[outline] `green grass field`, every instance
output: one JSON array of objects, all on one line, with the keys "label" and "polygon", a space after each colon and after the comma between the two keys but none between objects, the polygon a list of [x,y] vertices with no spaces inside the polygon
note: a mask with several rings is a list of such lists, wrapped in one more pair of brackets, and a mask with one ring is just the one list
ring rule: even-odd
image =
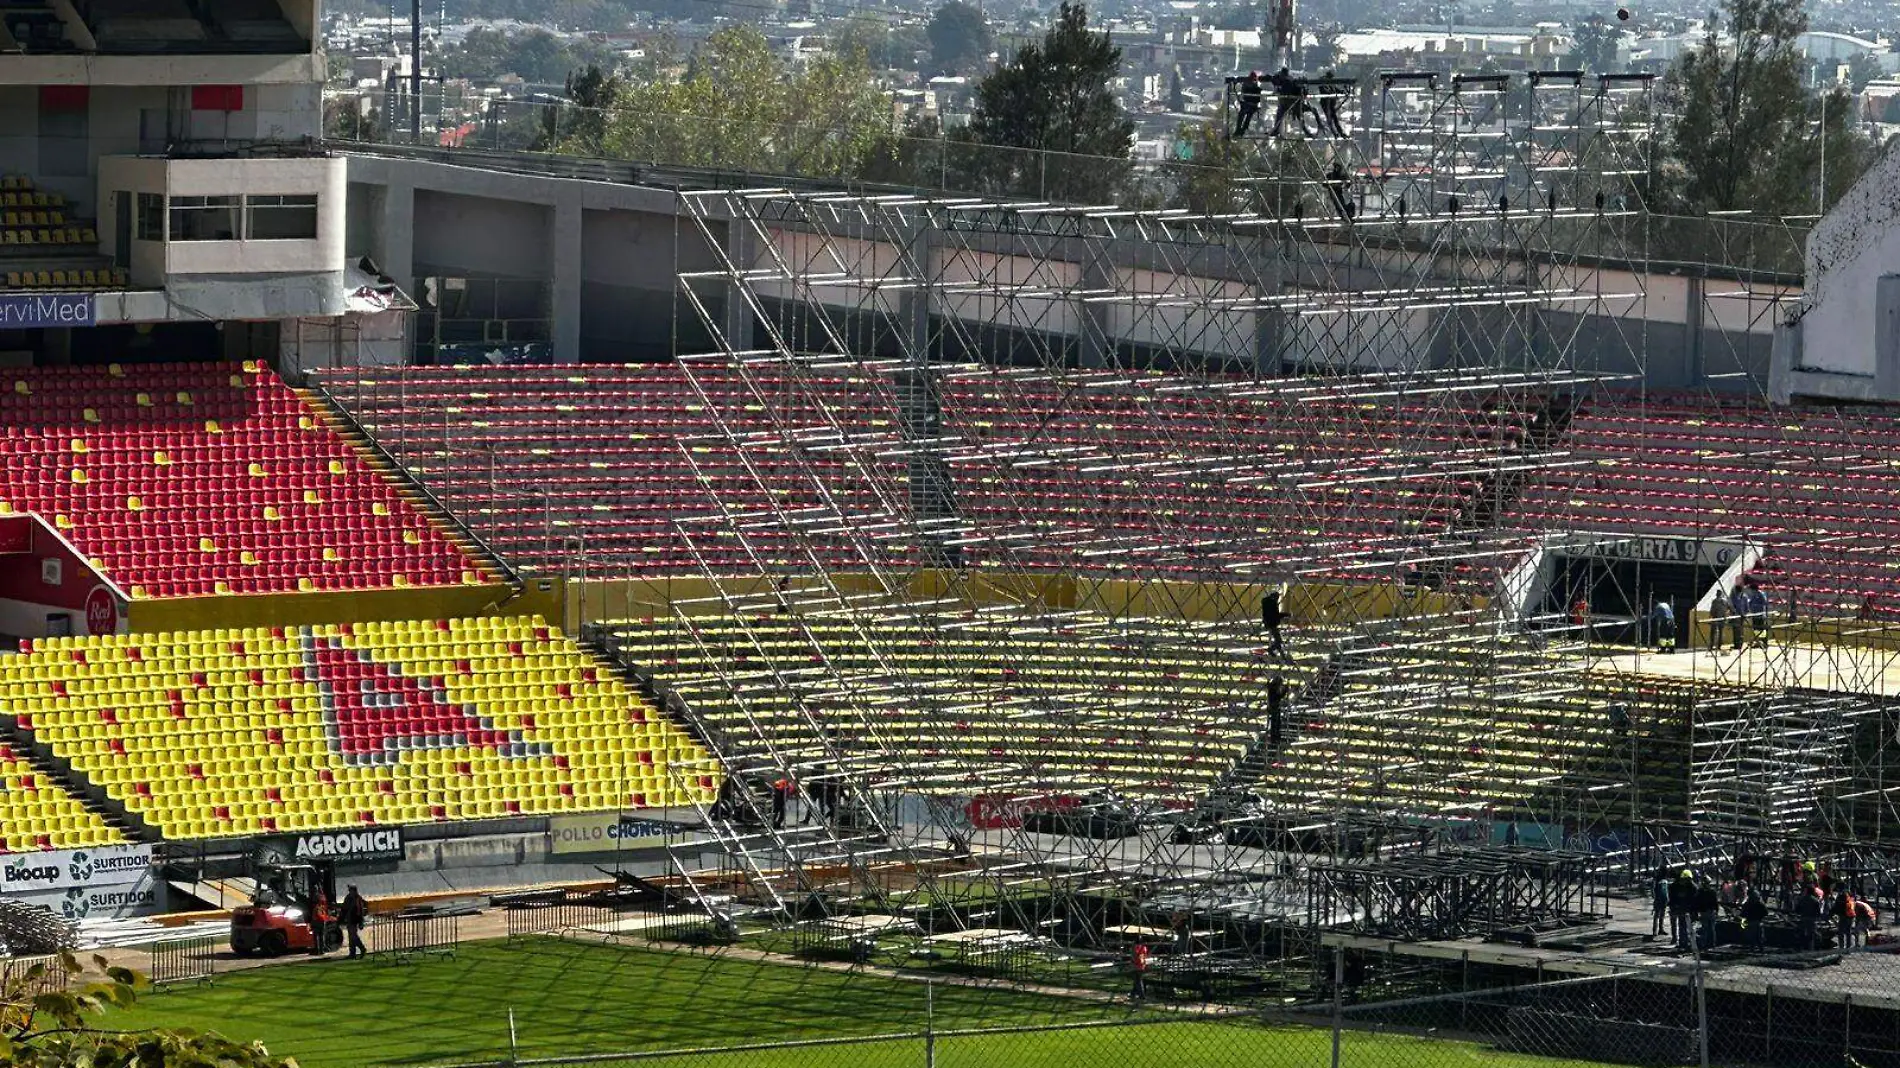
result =
[{"label": "green grass field", "polygon": [[[326,960],[230,974],[207,986],[173,988],[146,994],[137,1008],[110,1017],[108,1027],[183,1026],[257,1040],[311,1068],[430,1064],[506,1059],[511,1009],[521,1058],[731,1046],[739,1044],[919,1032],[925,1021],[925,987],[919,983],[791,965],[537,938],[463,945],[455,958],[393,964]],[[1201,1021],[1166,1022],[1136,1027],[939,1038],[935,1052],[938,1068],[1075,1068],[1082,1066],[1185,1068],[1313,1066],[1329,1064],[1330,1036],[1323,1031]],[[932,1020],[938,1030],[1167,1019],[1112,1003],[940,984],[934,988]],[[923,1068],[923,1042],[907,1040],[641,1060],[668,1068]],[[1348,1034],[1345,1064],[1405,1068],[1557,1068],[1570,1062],[1497,1053],[1468,1043]]]}]

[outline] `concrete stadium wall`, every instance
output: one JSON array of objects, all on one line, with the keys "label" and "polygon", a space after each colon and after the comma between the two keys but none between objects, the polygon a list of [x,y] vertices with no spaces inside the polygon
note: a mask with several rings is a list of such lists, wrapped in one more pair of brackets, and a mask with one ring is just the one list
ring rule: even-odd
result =
[{"label": "concrete stadium wall", "polygon": [[1854,401],[1900,401],[1900,219],[1900,153],[1887,152],[1874,164],[1813,228],[1806,246],[1806,293],[1802,302],[1787,307],[1787,320],[1776,337],[1772,392],[1781,401],[1796,395]]},{"label": "concrete stadium wall", "polygon": [[[938,291],[923,315],[944,357],[968,359],[953,335],[966,335],[999,363],[1055,350],[1082,366],[1170,353],[1273,373],[1305,366],[1382,368],[1459,365],[1550,366],[1553,355],[1574,348],[1580,367],[1648,375],[1656,387],[1743,388],[1766,377],[1770,340],[1757,309],[1741,315],[1713,295],[1738,285],[1675,273],[1646,276],[1580,266],[1558,282],[1605,293],[1644,293],[1646,299],[1508,315],[1537,314],[1535,330],[1489,316],[1489,310],[1319,316],[1150,306],[1134,295],[1166,290],[1246,298],[1261,257],[1288,255],[1277,241],[1239,238],[1233,244],[1159,249],[1133,239],[1108,247],[1061,239],[1034,239],[1041,259],[1028,257],[1029,239],[993,235],[954,249],[910,249],[943,281],[984,280],[1129,293],[1129,300],[1081,303],[1047,296],[1008,301],[989,294]],[[349,162],[348,244],[351,255],[368,255],[413,293],[417,277],[436,272],[545,281],[556,362],[653,360],[716,348],[714,336],[682,293],[675,271],[712,271],[720,253],[757,267],[776,261],[882,278],[901,258],[888,233],[841,234],[828,244],[789,229],[773,233],[767,249],[749,232],[678,215],[676,195],[665,188],[530,175],[419,160],[354,155]],[[814,313],[821,306],[860,351],[894,356],[903,350],[900,325],[916,322],[900,291],[872,295],[860,285],[819,286],[803,293],[768,284],[757,286],[769,322],[761,323],[716,278],[693,283],[712,323],[738,348],[760,345],[760,326],[773,325],[798,347],[820,347],[825,340]],[[1309,248],[1284,260],[1281,287],[1333,281],[1389,287],[1392,250],[1371,250],[1321,264]],[[865,308],[878,312],[847,317],[841,311]]]}]

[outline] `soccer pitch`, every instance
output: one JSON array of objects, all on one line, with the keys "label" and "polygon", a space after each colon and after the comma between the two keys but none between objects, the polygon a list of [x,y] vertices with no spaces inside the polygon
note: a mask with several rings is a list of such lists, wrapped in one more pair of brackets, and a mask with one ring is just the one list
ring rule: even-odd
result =
[{"label": "soccer pitch", "polygon": [[[507,1060],[512,1008],[516,1054],[521,1060],[921,1032],[926,1021],[925,984],[876,975],[691,953],[534,938],[520,941],[464,944],[453,959],[428,959],[402,964],[331,959],[221,975],[213,985],[148,991],[135,1009],[113,1014],[105,1025],[118,1028],[167,1026],[214,1030],[233,1038],[263,1040],[276,1055],[295,1057],[304,1068],[349,1068]],[[938,1038],[934,1052],[938,1068],[1069,1068],[1088,1065],[1167,1068],[1314,1066],[1330,1064],[1330,1034],[1322,1030],[1265,1027],[1249,1023],[1183,1020],[1142,1026]],[[1169,1019],[1165,1014],[1107,1002],[940,983],[933,988],[929,1018],[937,1030]],[[635,1063],[673,1068],[924,1068],[924,1043],[917,1038],[640,1060]],[[1348,1033],[1342,1063],[1423,1068],[1557,1068],[1581,1063],[1501,1053],[1468,1043]]]}]

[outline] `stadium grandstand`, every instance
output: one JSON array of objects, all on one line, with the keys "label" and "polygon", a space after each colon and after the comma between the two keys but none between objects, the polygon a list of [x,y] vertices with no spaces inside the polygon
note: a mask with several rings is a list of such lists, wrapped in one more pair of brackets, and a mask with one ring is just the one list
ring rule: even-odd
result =
[{"label": "stadium grandstand", "polygon": [[[10,948],[109,945],[168,982],[336,941],[339,889],[370,896],[370,950],[414,971],[337,980],[342,963],[224,975],[141,1016],[234,1028],[312,1063],[509,1063],[672,1050],[800,1065],[875,1049],[874,1063],[933,1064],[940,1026],[986,1063],[1030,1065],[1139,1049],[1136,1063],[1316,1063],[1330,1027],[1335,1064],[1711,1063],[1891,1063],[1900,1053],[1889,955],[1803,913],[1810,882],[1900,909],[1899,663],[1900,362],[1867,336],[1873,363],[1842,362],[1876,305],[1839,266],[1892,238],[1870,220],[1900,174],[1888,159],[1813,234],[1829,248],[1800,277],[1746,263],[1655,264],[1643,191],[1658,101],[1644,75],[1377,75],[1348,110],[1353,136],[1296,136],[1248,165],[1249,210],[1231,215],[1055,202],[471,150],[324,141],[318,14],[310,0],[0,0],[0,789],[0,935]],[[1745,892],[1709,914],[1707,942],[1661,932],[1682,871],[1716,894],[1750,880],[1771,900],[1751,921]],[[1355,212],[1325,211],[1326,173],[1394,176]]]}]

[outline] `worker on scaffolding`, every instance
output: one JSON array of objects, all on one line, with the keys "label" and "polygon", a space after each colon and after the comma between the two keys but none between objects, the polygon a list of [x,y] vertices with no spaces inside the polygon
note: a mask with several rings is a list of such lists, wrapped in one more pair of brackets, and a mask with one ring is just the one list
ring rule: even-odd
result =
[{"label": "worker on scaffolding", "polygon": [[1331,68],[1322,73],[1322,79],[1326,82],[1318,96],[1320,112],[1325,124],[1335,138],[1343,138],[1347,137],[1339,112],[1339,104],[1340,94],[1338,85],[1334,83],[1335,73]]},{"label": "worker on scaffolding", "polygon": [[1289,114],[1294,114],[1297,125],[1298,120],[1298,110],[1305,102],[1305,87],[1292,76],[1288,67],[1282,66],[1270,79],[1276,95],[1277,105],[1271,136],[1277,138],[1281,136],[1284,121]]},{"label": "worker on scaffolding", "polygon": [[1657,651],[1663,653],[1671,653],[1675,651],[1677,640],[1676,621],[1672,603],[1667,597],[1658,596],[1654,598],[1649,620],[1652,641]]},{"label": "worker on scaffolding", "polygon": [[1235,139],[1244,137],[1260,107],[1263,94],[1263,85],[1259,71],[1250,71],[1246,77],[1240,80],[1237,94],[1239,104],[1236,124],[1231,136]]},{"label": "worker on scaffolding", "polygon": [[1693,936],[1693,916],[1695,903],[1696,889],[1693,872],[1685,867],[1670,884],[1668,892],[1668,904],[1672,927],[1672,940],[1678,949],[1685,951],[1690,949]]},{"label": "worker on scaffolding", "polygon": [[1708,599],[1708,648],[1721,648],[1721,636],[1729,627],[1729,616],[1735,616],[1735,606],[1729,602],[1729,592],[1718,585],[1715,596]]},{"label": "worker on scaffolding", "polygon": [[1743,621],[1754,631],[1754,643],[1765,647],[1769,642],[1768,601],[1765,592],[1761,590],[1756,579],[1751,576],[1742,578],[1732,605],[1736,619],[1735,649],[1741,648]]},{"label": "worker on scaffolding", "polygon": [[1354,208],[1349,195],[1349,179],[1341,162],[1337,158],[1331,163],[1326,176],[1326,186],[1342,221],[1351,222],[1354,216]]},{"label": "worker on scaffolding", "polygon": [[1261,602],[1261,616],[1263,629],[1269,641],[1269,652],[1275,656],[1285,656],[1285,651],[1281,631],[1281,627],[1284,621],[1284,610],[1282,604],[1283,591],[1281,586],[1269,587],[1263,594]]}]

